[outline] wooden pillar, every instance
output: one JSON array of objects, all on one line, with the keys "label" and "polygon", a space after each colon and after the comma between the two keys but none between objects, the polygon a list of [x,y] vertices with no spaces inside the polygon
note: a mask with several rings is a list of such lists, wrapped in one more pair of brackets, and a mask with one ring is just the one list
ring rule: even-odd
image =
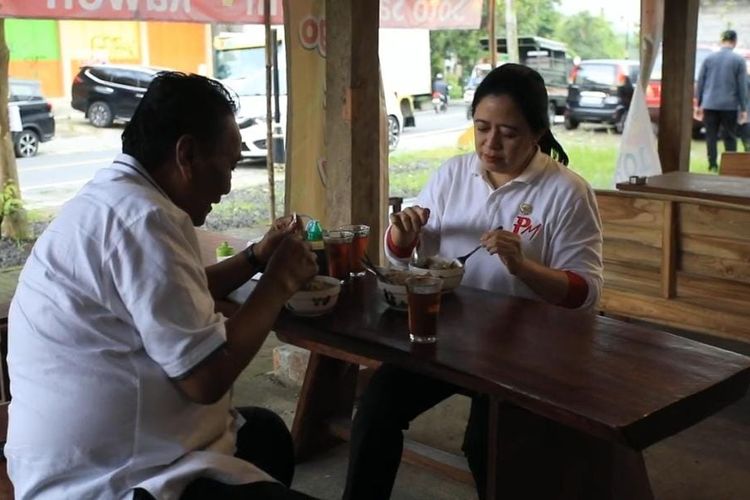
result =
[{"label": "wooden pillar", "polygon": [[663,172],[689,171],[690,146],[692,127],[695,61],[699,0],[664,0],[664,6],[662,82],[659,126],[658,149]]},{"label": "wooden pillar", "polygon": [[380,81],[378,55],[379,0],[326,0],[327,27],[326,92],[327,96],[326,125],[327,186],[326,193],[328,227],[334,227],[343,224],[368,224],[371,229],[369,252],[372,257],[380,254],[387,209],[387,157],[381,148],[381,141],[387,140],[381,127]]}]

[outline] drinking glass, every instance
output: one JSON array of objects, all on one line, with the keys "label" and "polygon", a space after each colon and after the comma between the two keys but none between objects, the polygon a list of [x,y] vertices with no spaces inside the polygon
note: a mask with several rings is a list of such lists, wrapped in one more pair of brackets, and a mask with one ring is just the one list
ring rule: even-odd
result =
[{"label": "drinking glass", "polygon": [[336,230],[324,231],[323,238],[328,265],[328,272],[329,276],[337,278],[343,282],[349,277],[351,262],[352,246],[354,233],[350,231]]},{"label": "drinking glass", "polygon": [[406,281],[408,308],[408,317],[410,340],[415,343],[426,344],[437,342],[437,320],[440,307],[442,279],[437,277],[423,275],[410,277]]},{"label": "drinking glass", "polygon": [[349,231],[354,234],[352,245],[350,269],[350,276],[355,277],[361,277],[365,275],[366,271],[362,261],[367,249],[369,237],[370,227],[366,225],[349,225],[341,226],[338,230]]}]

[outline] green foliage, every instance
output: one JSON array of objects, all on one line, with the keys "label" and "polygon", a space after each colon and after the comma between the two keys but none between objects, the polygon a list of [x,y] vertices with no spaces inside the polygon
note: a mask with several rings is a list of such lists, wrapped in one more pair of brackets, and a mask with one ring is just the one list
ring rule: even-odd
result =
[{"label": "green foliage", "polygon": [[[516,12],[517,32],[518,36],[538,36],[550,38],[554,37],[561,16],[557,10],[561,0],[515,0],[514,4]],[[506,30],[505,23],[505,2],[502,0],[496,2],[496,32],[499,37],[505,36]]]},{"label": "green foliage", "polygon": [[7,180],[0,194],[0,226],[5,217],[15,214],[23,209],[23,203],[20,197],[20,192],[16,184],[12,180]]},{"label": "green foliage", "polygon": [[560,24],[555,36],[559,40],[565,42],[571,52],[583,59],[608,58],[626,58],[624,40],[615,34],[609,22],[602,17],[593,15],[587,12],[579,12],[578,14],[568,17]]}]

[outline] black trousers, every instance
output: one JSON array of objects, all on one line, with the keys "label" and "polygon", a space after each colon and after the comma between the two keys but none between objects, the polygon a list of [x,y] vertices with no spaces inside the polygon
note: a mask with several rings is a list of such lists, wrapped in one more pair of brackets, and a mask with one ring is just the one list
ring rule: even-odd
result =
[{"label": "black trousers", "polygon": [[[199,478],[189,483],[180,500],[255,500],[308,500],[314,498],[289,489],[294,475],[294,454],[291,436],[282,419],[270,410],[257,407],[246,407],[236,409],[247,422],[238,430],[235,456],[255,465],[282,483],[264,482],[236,485],[230,485],[208,478]],[[134,500],[153,500],[152,496],[144,489],[136,489]]]},{"label": "black trousers", "polygon": [[[459,391],[456,386],[390,365],[384,364],[373,375],[359,403],[351,433],[349,464],[344,500],[384,500],[389,499],[400,462],[403,445],[403,432],[414,418]],[[486,436],[488,406],[484,398],[478,396],[473,398],[470,418],[465,433],[463,448],[481,495],[484,490],[486,472],[487,441]]]},{"label": "black trousers", "polygon": [[718,165],[717,160],[717,144],[719,136],[719,130],[722,129],[722,137],[726,151],[737,151],[738,126],[737,121],[738,115],[738,111],[712,110],[705,109],[703,119],[706,129],[706,142],[708,161],[710,169],[716,169]]},{"label": "black trousers", "polygon": [[[547,500],[560,499],[595,500],[605,495],[590,479],[602,475],[601,466],[607,463],[611,448],[609,444],[582,434],[503,401],[498,412],[498,423],[503,445],[503,455],[497,457],[497,484],[506,499]],[[453,385],[391,365],[382,365],[373,376],[358,406],[351,434],[349,465],[344,500],[386,500],[390,497],[403,449],[403,433],[415,417],[452,395],[464,391]],[[471,411],[462,448],[474,478],[479,498],[486,498],[489,402],[486,396],[476,395],[472,397]]]}]

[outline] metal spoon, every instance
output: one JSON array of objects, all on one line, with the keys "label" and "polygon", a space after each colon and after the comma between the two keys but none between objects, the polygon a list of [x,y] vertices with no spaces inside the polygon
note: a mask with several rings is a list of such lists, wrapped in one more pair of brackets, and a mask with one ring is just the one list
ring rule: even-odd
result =
[{"label": "metal spoon", "polygon": [[382,272],[380,272],[377,268],[372,262],[367,254],[365,254],[361,261],[366,270],[367,270],[376,276],[377,278],[386,283],[392,283]]},{"label": "metal spoon", "polygon": [[[455,259],[456,260],[460,262],[462,266],[463,266],[466,261],[472,255],[478,250],[483,247],[481,246],[483,245],[478,245],[477,247],[472,250],[468,253]],[[502,226],[498,226],[495,230],[502,230],[504,226],[500,225]]]}]

